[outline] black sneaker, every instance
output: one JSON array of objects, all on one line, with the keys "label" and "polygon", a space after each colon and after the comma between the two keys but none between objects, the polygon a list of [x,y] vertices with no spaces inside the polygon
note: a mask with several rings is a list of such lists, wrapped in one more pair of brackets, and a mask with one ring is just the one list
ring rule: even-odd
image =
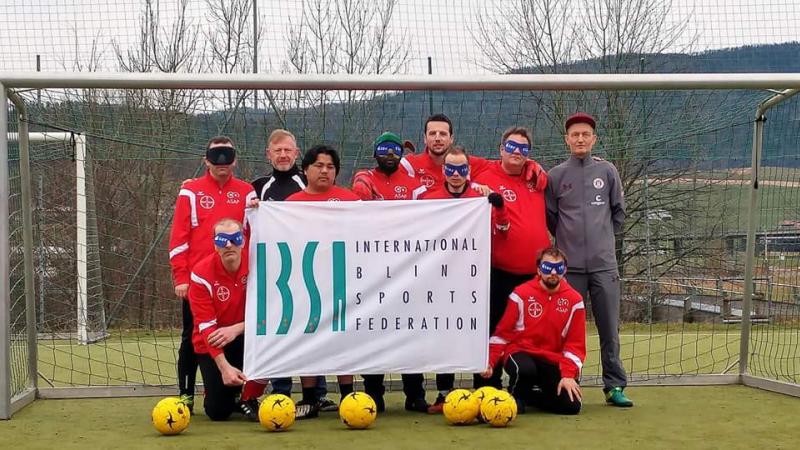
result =
[{"label": "black sneaker", "polygon": [[257,399],[250,399],[252,400],[240,401],[238,404],[238,410],[249,420],[255,422],[259,421],[258,411],[260,406]]},{"label": "black sneaker", "polygon": [[307,419],[314,418],[318,417],[319,413],[319,408],[317,403],[312,404],[310,403],[305,403],[301,401],[296,404],[296,420],[302,420]]},{"label": "black sneaker", "polygon": [[414,399],[406,398],[405,403],[405,410],[415,412],[427,413],[430,405],[427,402],[423,397]]},{"label": "black sneaker", "polygon": [[327,397],[323,397],[318,400],[317,407],[320,411],[325,412],[337,412],[339,408],[337,403]]}]

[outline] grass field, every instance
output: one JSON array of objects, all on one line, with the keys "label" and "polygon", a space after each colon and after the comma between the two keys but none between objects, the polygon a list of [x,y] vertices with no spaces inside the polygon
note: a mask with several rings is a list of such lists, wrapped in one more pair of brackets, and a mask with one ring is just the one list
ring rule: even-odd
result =
[{"label": "grass field", "polygon": [[258,449],[262,448],[287,449],[458,448],[478,448],[486,450],[498,448],[523,448],[704,449],[797,449],[797,418],[800,413],[800,399],[741,386],[717,386],[713,387],[641,387],[628,389],[637,406],[628,410],[605,406],[600,388],[585,388],[583,411],[577,416],[560,417],[535,411],[520,416],[506,429],[492,429],[485,425],[455,427],[446,425],[443,417],[402,412],[400,393],[388,395],[389,410],[379,416],[373,428],[365,431],[347,431],[334,413],[323,413],[319,419],[298,422],[286,433],[270,433],[238,416],[227,422],[212,423],[202,413],[194,416],[188,429],[181,435],[169,437],[159,436],[149,423],[149,412],[158,399],[145,398],[66,400],[39,400],[17,413],[12,420],[0,422],[0,443],[19,449],[139,449]]},{"label": "grass field", "polygon": [[[178,340],[177,333],[144,334],[122,333],[86,347],[66,340],[41,340],[39,348],[40,386],[120,385],[125,384],[167,385],[175,383],[175,362]],[[625,326],[620,333],[623,363],[631,375],[642,377],[656,377],[660,375],[684,375],[736,373],[739,352],[740,330],[738,325],[681,324],[649,326],[639,324]],[[796,382],[800,379],[800,327],[754,326],[752,333],[752,367],[755,375]],[[583,373],[587,378],[600,374],[598,340],[595,330],[590,328],[587,337],[588,353]]]}]

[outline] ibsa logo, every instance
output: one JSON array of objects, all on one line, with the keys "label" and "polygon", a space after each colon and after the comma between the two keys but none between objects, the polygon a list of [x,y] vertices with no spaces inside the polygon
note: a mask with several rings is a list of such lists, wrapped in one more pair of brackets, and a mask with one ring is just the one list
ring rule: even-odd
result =
[{"label": "ibsa logo", "polygon": [[[332,298],[322,299],[314,273],[315,257],[320,241],[308,241],[304,247],[300,267],[309,302],[309,315],[303,332],[307,334],[315,333],[319,325],[323,307],[330,307],[333,313],[332,332],[343,332],[346,328],[346,249],[344,240],[331,242],[332,254],[331,268],[332,278]],[[274,282],[280,294],[281,300],[280,322],[276,330],[267,330],[267,287],[270,280],[267,279],[267,244],[259,242],[256,246],[256,314],[257,318],[256,335],[262,336],[270,334],[283,335],[288,333],[294,322],[294,297],[288,283],[293,270],[297,270],[290,248],[286,242],[276,242],[280,260],[280,270],[278,278]]]}]

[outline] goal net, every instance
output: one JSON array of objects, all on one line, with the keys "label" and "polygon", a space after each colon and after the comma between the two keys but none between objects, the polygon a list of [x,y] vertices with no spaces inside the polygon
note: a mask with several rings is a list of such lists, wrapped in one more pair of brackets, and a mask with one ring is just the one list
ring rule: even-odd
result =
[{"label": "goal net", "polygon": [[[732,90],[710,82],[714,74],[800,73],[800,16],[792,1],[578,0],[459,0],[432,2],[425,0],[129,1],[81,0],[33,8],[24,0],[9,0],[0,5],[2,71],[0,81],[37,68],[46,76],[68,73],[102,80],[94,84],[10,86],[24,104],[30,137],[30,202],[24,202],[17,131],[20,110],[8,107],[9,267],[0,291],[9,293],[9,346],[0,348],[0,401],[4,395],[3,374],[9,373],[10,396],[23,395],[37,381],[40,388],[67,388],[70,393],[128,394],[177,383],[175,363],[181,328],[181,305],[174,295],[166,248],[175,200],[182,181],[203,174],[203,149],[210,136],[230,135],[238,150],[237,176],[248,181],[270,172],[264,153],[268,134],[278,127],[294,132],[303,151],[320,142],[334,145],[344,157],[338,183],[348,186],[355,169],[372,166],[372,140],[386,130],[398,133],[424,152],[423,127],[426,116],[443,112],[453,120],[455,141],[474,155],[497,159],[500,135],[511,125],[533,130],[532,157],[549,169],[568,157],[562,123],[569,114],[583,110],[599,118],[595,154],[616,164],[623,181],[628,213],[617,254],[622,279],[621,356],[633,383],[737,382],[742,358],[747,372],[770,380],[800,383],[800,94],[767,111],[762,154],[753,156],[755,110],[761,102],[791,85]],[[707,84],[701,89],[679,89],[663,84],[639,90],[581,84],[523,89],[507,84],[511,74],[546,75],[554,84],[573,74],[599,75],[612,84],[624,78],[692,73]],[[600,383],[600,347],[589,308],[585,385]],[[290,87],[234,85],[233,81],[250,73],[267,78],[281,74],[296,83]],[[364,75],[399,83],[379,87],[322,85],[333,78]],[[25,206],[32,207],[29,290],[25,291]],[[137,86],[108,84],[143,73],[163,75],[162,82]],[[429,81],[424,90],[401,88],[404,74]],[[745,286],[746,251],[754,250],[752,285]],[[752,320],[744,322],[744,292],[752,292]],[[750,209],[751,177],[758,176],[755,209]],[[751,248],[746,245],[751,211],[756,225]],[[202,89],[188,81],[207,76],[216,80]],[[446,83],[454,77],[470,81],[457,88]],[[742,350],[743,327],[750,330]],[[493,85],[479,81],[490,75]]]},{"label": "goal net", "polygon": [[[182,181],[203,174],[201,160],[206,139],[219,133],[232,137],[239,151],[238,176],[249,181],[269,170],[264,154],[267,134],[277,127],[294,131],[303,150],[319,142],[331,143],[344,154],[339,183],[347,186],[355,169],[372,166],[371,140],[388,129],[424,148],[422,127],[427,114],[441,112],[453,119],[455,141],[477,157],[498,158],[499,137],[508,126],[521,125],[533,130],[534,150],[531,156],[549,168],[567,158],[562,123],[566,115],[582,109],[599,117],[597,155],[616,164],[623,182],[629,216],[619,242],[619,266],[623,281],[621,342],[623,362],[634,382],[676,376],[737,373],[738,369],[754,107],[766,97],[764,92],[712,90],[696,91],[235,91],[242,100],[236,108],[225,107],[229,91],[193,90],[93,90],[86,94],[54,88],[24,94],[29,112],[35,238],[39,375],[52,386],[154,385],[174,384],[174,360],[179,339],[179,302],[174,298],[166,247],[175,197]],[[756,273],[754,278],[752,371],[796,383],[798,294],[798,210],[800,187],[797,182],[798,100],[789,100],[771,113],[761,163]],[[601,373],[597,335],[590,321],[585,379],[590,383]],[[12,242],[19,233],[19,222],[13,222]],[[11,277],[20,275],[18,263]],[[82,179],[79,162],[85,163]]]}]

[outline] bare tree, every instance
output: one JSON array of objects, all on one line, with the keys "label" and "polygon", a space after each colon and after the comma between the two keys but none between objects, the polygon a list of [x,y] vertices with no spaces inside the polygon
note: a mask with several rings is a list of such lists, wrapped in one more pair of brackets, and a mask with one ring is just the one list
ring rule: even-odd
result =
[{"label": "bare tree", "polygon": [[[287,61],[283,71],[291,73],[320,74],[344,73],[349,74],[395,74],[405,72],[409,57],[409,46],[405,37],[396,34],[391,26],[397,0],[304,0],[302,13],[298,23],[289,23]],[[329,108],[336,108],[338,121],[336,133],[340,138],[338,144],[343,149],[355,147],[361,152],[364,142],[363,132],[356,136],[353,130],[369,130],[370,100],[377,96],[376,92],[347,90],[343,91],[308,91],[287,93],[278,101],[279,92],[268,93],[273,108],[279,117],[284,117],[288,108],[299,110],[308,109],[313,112],[313,119],[306,122],[306,129],[315,131],[306,136],[315,139],[325,134],[326,127],[330,125],[327,117]]]},{"label": "bare tree", "polygon": [[[616,74],[647,72],[658,69],[665,59],[657,56],[669,51],[684,52],[690,50],[693,39],[689,29],[689,15],[680,15],[674,10],[672,0],[508,0],[483,9],[477,14],[478,29],[472,38],[486,58],[485,68],[504,73],[514,72],[550,74],[573,73],[593,73]],[[701,241],[690,241],[668,257],[653,257],[657,252],[653,245],[637,244],[622,250],[625,235],[637,239],[648,233],[653,210],[679,210],[687,216],[703,207],[686,201],[685,190],[671,188],[674,182],[696,172],[699,155],[694,153],[695,163],[668,164],[653,155],[653,148],[670,144],[664,121],[674,121],[674,102],[676,98],[684,104],[682,120],[687,123],[697,118],[702,98],[687,94],[632,91],[568,92],[527,92],[531,99],[531,116],[544,117],[549,124],[549,134],[561,135],[564,118],[578,109],[591,111],[601,118],[601,148],[619,170],[625,190],[629,216],[624,234],[618,242],[620,269],[629,276],[647,275],[653,277],[666,273],[703,245]],[[662,233],[686,232],[675,228],[686,221],[678,220],[668,224],[656,223]],[[707,189],[708,185],[700,184],[693,189]],[[700,146],[685,146],[696,152]],[[656,139],[653,133],[657,128],[661,130]]]},{"label": "bare tree", "polygon": [[[253,70],[254,53],[263,31],[260,26],[254,36],[252,19],[253,9],[253,0],[206,0],[208,26],[203,33],[208,45],[207,65],[212,72],[231,73],[247,73]],[[246,100],[254,92],[250,90],[227,90],[221,95],[211,94],[208,99],[213,103],[222,102],[222,109],[225,119],[221,124],[219,132],[226,128],[234,118],[239,117]]]},{"label": "bare tree", "polygon": [[[190,174],[164,163],[174,156],[175,149],[184,149],[191,134],[193,119],[203,99],[202,92],[194,90],[143,90],[105,91],[104,108],[97,114],[98,120],[115,120],[114,124],[106,124],[102,129],[125,130],[107,140],[101,140],[105,151],[117,155],[116,159],[106,162],[96,171],[99,227],[110,243],[105,246],[104,266],[113,285],[118,288],[108,320],[125,320],[152,327],[165,322],[161,316],[163,297],[169,294],[170,278],[159,266],[165,251],[163,243],[156,239],[161,231],[167,229],[179,180]],[[145,0],[140,18],[138,41],[126,49],[116,41],[112,42],[120,70],[130,72],[153,72],[182,73],[203,71],[203,48],[198,27],[190,21],[187,9],[190,0],[179,0],[177,16],[167,19],[161,17],[158,0]]]}]

